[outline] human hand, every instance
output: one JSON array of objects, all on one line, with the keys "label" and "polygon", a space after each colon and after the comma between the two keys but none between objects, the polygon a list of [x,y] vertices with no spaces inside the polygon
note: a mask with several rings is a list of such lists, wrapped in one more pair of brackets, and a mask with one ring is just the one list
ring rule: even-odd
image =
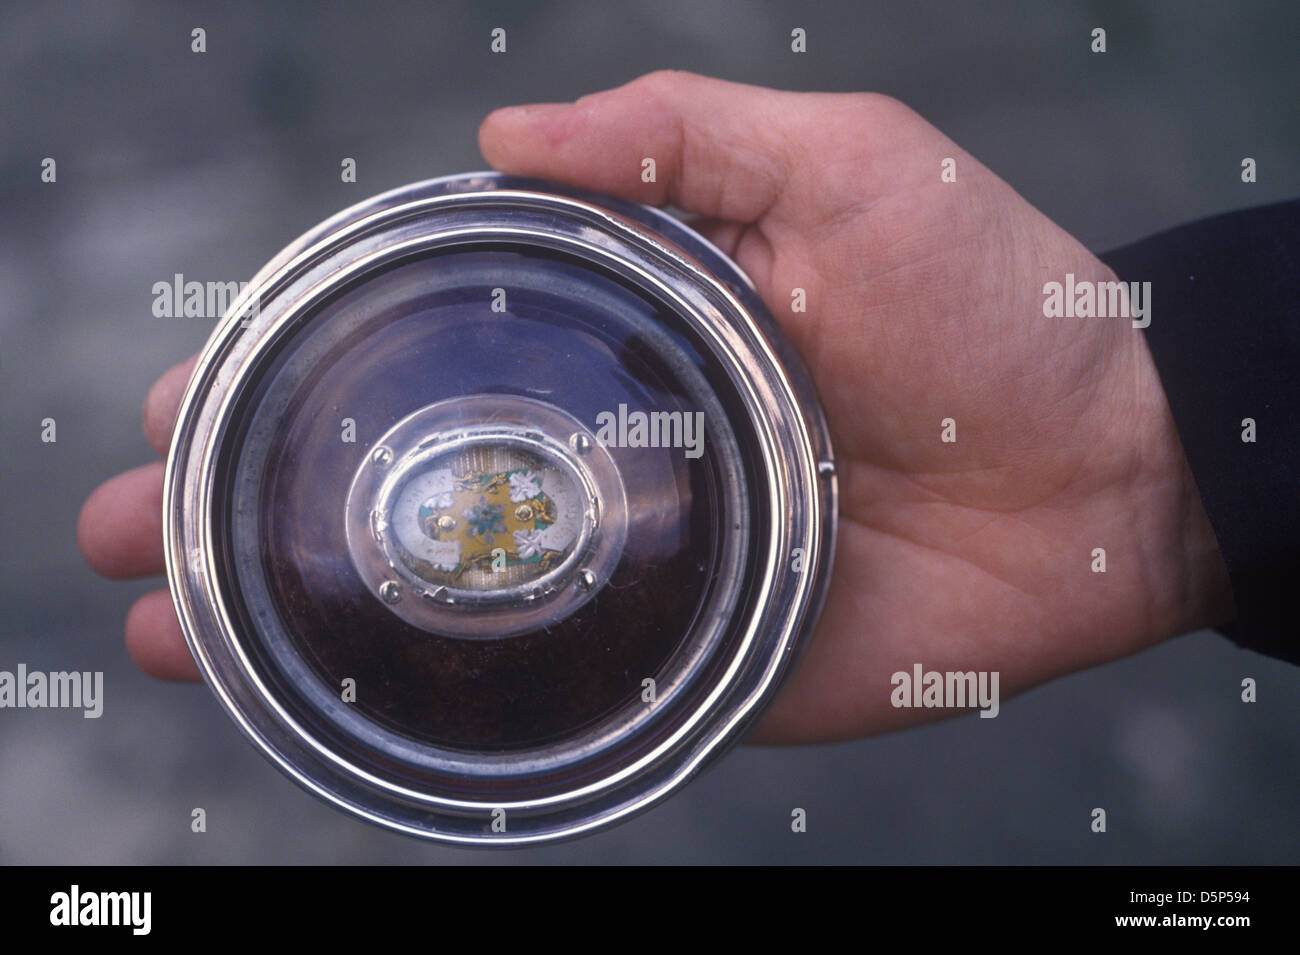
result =
[{"label": "human hand", "polygon": [[[505,172],[557,180],[651,204],[670,203],[703,219],[694,224],[740,265],[800,350],[820,391],[835,441],[841,496],[838,554],[825,611],[805,656],[754,735],[760,741],[800,742],[851,737],[933,718],[943,711],[892,707],[893,672],[999,670],[1002,697],[1062,674],[1136,652],[1175,634],[1227,621],[1232,611],[1227,573],[1180,446],[1160,382],[1142,335],[1125,318],[1044,318],[1043,287],[1047,281],[1116,281],[1108,267],[905,105],[879,95],[786,93],[667,71],[577,101],[496,111],[480,127],[480,148],[493,166]],[[941,161],[956,159],[957,182],[940,181]],[[656,159],[657,182],[640,181],[645,157]],[[1091,572],[1095,547],[1106,548],[1107,572]],[[807,313],[791,311],[794,288],[806,290]],[[941,441],[941,421],[955,421],[956,442]]]},{"label": "human hand", "polygon": [[[799,348],[819,388],[835,440],[842,500],[837,562],[822,620],[800,664],[754,734],[759,742],[803,742],[860,736],[953,712],[891,706],[891,675],[920,663],[928,670],[999,671],[1002,698],[1061,674],[1136,652],[1170,636],[1227,620],[1232,614],[1227,574],[1183,456],[1160,383],[1141,334],[1124,319],[1045,319],[1041,287],[1072,272],[1078,280],[1113,281],[1110,270],[956,145],[900,103],[871,94],[790,94],[679,73],[658,73],[576,102],[497,110],[480,127],[481,151],[501,171],[553,179],[651,204],[670,203],[701,218],[693,224],[738,262]],[[162,572],[161,463],[115,477],[91,495],[78,526],[82,548],[93,567],[112,577],[141,576]],[[127,618],[127,645],[143,670],[167,678],[197,678],[165,590],[137,601]],[[193,359],[160,378],[146,402],[145,431],[163,453]],[[1091,572],[1093,548],[1106,548],[1107,573]],[[940,162],[956,159],[957,182],[940,181]],[[644,157],[656,159],[657,182],[640,180]],[[794,288],[806,289],[807,312],[790,310]],[[955,421],[956,442],[941,441],[941,421]]]}]

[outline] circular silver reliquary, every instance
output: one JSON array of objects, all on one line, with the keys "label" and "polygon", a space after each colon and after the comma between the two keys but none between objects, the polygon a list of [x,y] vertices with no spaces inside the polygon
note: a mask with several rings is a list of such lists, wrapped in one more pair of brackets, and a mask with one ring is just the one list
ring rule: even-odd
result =
[{"label": "circular silver reliquary", "polygon": [[259,273],[207,343],[183,401],[167,466],[164,512],[168,574],[184,634],[207,682],[244,733],[281,769],[309,790],[364,819],[406,833],[454,844],[527,844],[583,834],[628,817],[672,793],[736,740],[771,699],[816,620],[829,578],[836,522],[835,471],[827,428],[808,375],[743,273],[716,248],[666,212],[549,183],[473,173],[406,186],[346,210],[294,242]]}]

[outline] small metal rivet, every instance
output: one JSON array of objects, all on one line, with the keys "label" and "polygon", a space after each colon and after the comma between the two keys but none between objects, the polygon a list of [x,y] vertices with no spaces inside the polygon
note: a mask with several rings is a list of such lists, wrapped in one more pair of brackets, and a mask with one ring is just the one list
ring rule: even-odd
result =
[{"label": "small metal rivet", "polygon": [[821,461],[818,466],[818,471],[821,476],[828,477],[835,473],[835,464],[831,461]]},{"label": "small metal rivet", "polygon": [[595,587],[596,581],[596,576],[591,570],[584,568],[578,572],[576,580],[576,585],[578,589],[584,592],[589,592]]},{"label": "small metal rivet", "polygon": [[568,445],[573,452],[582,455],[588,454],[592,446],[591,440],[585,433],[579,432],[575,432],[568,438]]},{"label": "small metal rivet", "polygon": [[381,598],[386,602],[393,605],[401,600],[401,589],[398,583],[392,580],[386,580],[380,586],[379,591]]},{"label": "small metal rivet", "polygon": [[437,525],[440,529],[445,531],[453,529],[456,525],[456,521],[452,516],[443,514],[437,518]]},{"label": "small metal rivet", "polygon": [[393,455],[392,450],[385,446],[379,446],[372,452],[371,461],[376,467],[382,468],[386,468],[392,463]]},{"label": "small metal rivet", "polygon": [[533,510],[531,506],[527,504],[521,504],[516,508],[515,513],[516,518],[523,523],[533,519]]}]

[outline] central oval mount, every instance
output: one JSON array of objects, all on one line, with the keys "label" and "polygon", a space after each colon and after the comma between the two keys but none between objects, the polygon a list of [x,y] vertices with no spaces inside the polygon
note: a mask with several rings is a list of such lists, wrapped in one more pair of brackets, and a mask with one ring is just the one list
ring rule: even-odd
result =
[{"label": "central oval mount", "polygon": [[551,404],[519,396],[479,395],[440,401],[404,417],[368,449],[353,478],[346,501],[346,534],[351,561],[375,598],[405,621],[428,632],[467,638],[503,637],[541,629],[573,613],[604,587],[619,560],[627,534],[627,507],[622,481],[614,461],[584,425]]}]

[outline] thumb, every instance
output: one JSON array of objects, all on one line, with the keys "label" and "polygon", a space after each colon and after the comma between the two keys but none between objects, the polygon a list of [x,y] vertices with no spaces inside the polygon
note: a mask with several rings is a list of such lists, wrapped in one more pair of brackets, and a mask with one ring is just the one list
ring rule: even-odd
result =
[{"label": "thumb", "polygon": [[[785,130],[798,108],[790,99],[804,96],[674,71],[650,73],[618,88],[586,96],[571,104],[546,104],[498,109],[486,118],[479,129],[479,144],[485,158],[499,171],[556,180],[652,205],[672,203],[684,211],[705,217],[749,224],[761,219],[781,202],[792,171],[799,163]],[[648,173],[646,160],[654,160],[653,181]]]}]

